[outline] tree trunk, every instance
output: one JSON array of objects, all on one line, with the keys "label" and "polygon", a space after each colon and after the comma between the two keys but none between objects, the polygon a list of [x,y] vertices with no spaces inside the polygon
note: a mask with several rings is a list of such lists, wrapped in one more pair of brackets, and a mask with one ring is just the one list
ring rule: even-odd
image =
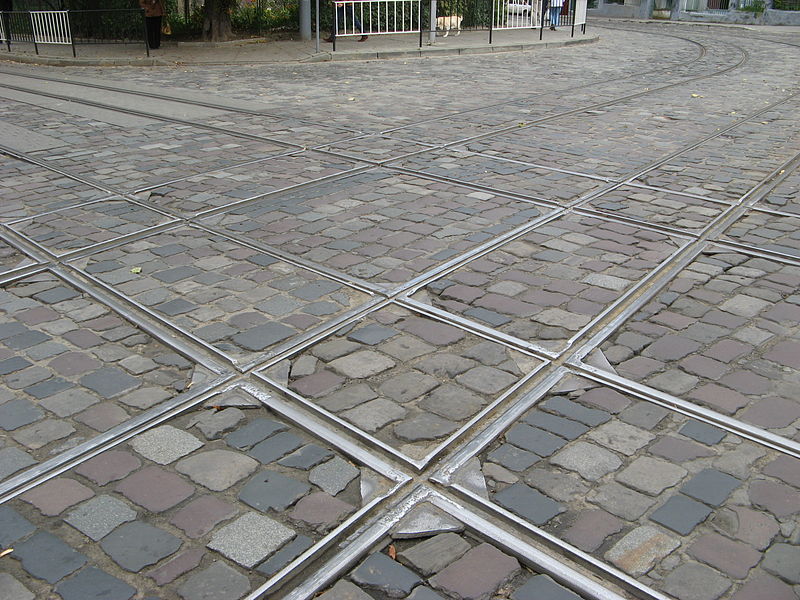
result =
[{"label": "tree trunk", "polygon": [[229,40],[232,36],[232,32],[230,12],[230,2],[225,0],[205,0],[205,16],[203,28],[203,40],[216,42]]}]

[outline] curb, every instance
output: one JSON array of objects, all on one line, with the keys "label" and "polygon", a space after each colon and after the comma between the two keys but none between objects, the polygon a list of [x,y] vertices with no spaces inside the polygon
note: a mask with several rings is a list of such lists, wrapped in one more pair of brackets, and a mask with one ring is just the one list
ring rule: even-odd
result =
[{"label": "curb", "polygon": [[491,54],[505,52],[525,52],[545,48],[552,48],[593,43],[599,41],[600,35],[594,35],[560,41],[545,41],[526,44],[492,45],[457,48],[445,48],[425,47],[414,50],[407,50],[367,52],[336,52],[330,51],[322,52],[299,62],[339,62],[363,60],[384,60],[418,58],[427,58],[484,54]]},{"label": "curb", "polygon": [[[70,58],[35,56],[11,53],[0,55],[0,61],[49,66],[89,66],[112,67],[126,66],[141,67],[169,67],[189,65],[271,64],[312,63],[331,62],[385,60],[418,58],[428,58],[509,52],[524,52],[542,48],[552,48],[599,42],[599,35],[585,36],[559,41],[540,41],[524,44],[500,44],[454,48],[435,47],[427,46],[410,50],[360,51],[324,51],[301,58],[289,60],[247,60],[232,62],[210,60],[169,60],[162,58],[147,57],[137,58]],[[179,42],[177,46],[203,48],[228,47],[243,44],[241,39],[230,42],[213,43],[199,42]],[[267,40],[255,39],[244,43],[249,44],[262,43]]]}]

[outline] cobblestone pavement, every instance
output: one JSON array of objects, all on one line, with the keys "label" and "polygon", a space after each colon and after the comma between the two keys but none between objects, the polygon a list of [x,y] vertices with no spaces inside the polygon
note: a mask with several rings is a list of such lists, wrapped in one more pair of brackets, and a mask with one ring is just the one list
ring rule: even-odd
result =
[{"label": "cobblestone pavement", "polygon": [[409,600],[797,600],[800,596],[800,94],[800,46],[776,32],[609,21],[593,27],[601,37],[591,45],[418,60],[137,68],[0,66],[12,86],[0,105],[0,549],[0,596],[5,600],[225,600],[255,599]]}]

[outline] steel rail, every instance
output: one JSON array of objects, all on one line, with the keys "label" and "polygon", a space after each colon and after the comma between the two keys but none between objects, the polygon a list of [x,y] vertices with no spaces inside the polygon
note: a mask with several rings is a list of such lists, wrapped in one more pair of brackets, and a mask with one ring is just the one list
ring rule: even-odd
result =
[{"label": "steel rail", "polygon": [[[393,528],[416,507],[428,503],[463,524],[470,535],[483,539],[490,539],[492,544],[513,555],[525,565],[540,573],[544,573],[566,587],[578,593],[587,600],[624,600],[620,594],[600,584],[580,571],[527,542],[520,539],[442,492],[423,484],[418,485],[387,512],[366,524],[355,541],[333,557],[312,575],[285,596],[282,600],[307,600],[315,596],[325,587],[343,575],[369,552],[384,546],[383,541],[388,542]],[[264,596],[254,593],[244,600],[257,600]],[[667,600],[666,597],[652,596],[661,600]]]},{"label": "steel rail", "polygon": [[[146,92],[88,82],[27,73],[21,73],[11,70],[0,69],[0,73],[44,81],[66,84],[134,95],[197,106],[258,116],[268,116],[276,118],[298,118],[288,115],[280,115],[203,101],[177,97],[150,91]],[[699,47],[698,55],[691,60],[653,69],[649,69],[626,75],[580,84],[550,92],[544,92],[533,94],[529,94],[493,104],[471,109],[449,113],[447,117],[469,114],[473,112],[514,104],[522,101],[536,99],[549,94],[559,94],[585,88],[589,89],[601,85],[654,73],[692,64],[704,58],[708,50],[701,43],[682,36],[659,33],[655,34],[678,39]],[[382,134],[433,121],[440,120],[446,117],[438,117],[431,119],[425,119],[415,123],[396,128],[374,132]],[[301,119],[296,119],[310,124],[319,125],[314,121],[305,121]]]},{"label": "steel rail", "polygon": [[[280,115],[259,110],[233,106],[222,103],[217,103],[195,99],[182,98],[153,91],[144,91],[94,83],[86,81],[73,80],[29,73],[22,73],[6,69],[0,69],[0,74],[26,78],[48,82],[64,84],[125,94],[189,105],[219,110],[224,112],[228,112],[280,119],[293,119],[311,125],[320,125],[319,122],[287,115]],[[338,125],[328,126],[350,133],[365,133],[361,130],[350,129]]]}]

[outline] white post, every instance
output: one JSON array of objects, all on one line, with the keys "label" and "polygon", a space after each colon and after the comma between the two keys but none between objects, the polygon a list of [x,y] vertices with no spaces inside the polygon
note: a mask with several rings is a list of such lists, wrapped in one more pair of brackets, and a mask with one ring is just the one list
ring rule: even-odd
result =
[{"label": "white post", "polygon": [[[429,44],[431,45],[435,44],[436,32],[437,5],[437,0],[430,0],[430,26],[431,30],[429,33]],[[420,25],[421,28],[421,22]]]}]

